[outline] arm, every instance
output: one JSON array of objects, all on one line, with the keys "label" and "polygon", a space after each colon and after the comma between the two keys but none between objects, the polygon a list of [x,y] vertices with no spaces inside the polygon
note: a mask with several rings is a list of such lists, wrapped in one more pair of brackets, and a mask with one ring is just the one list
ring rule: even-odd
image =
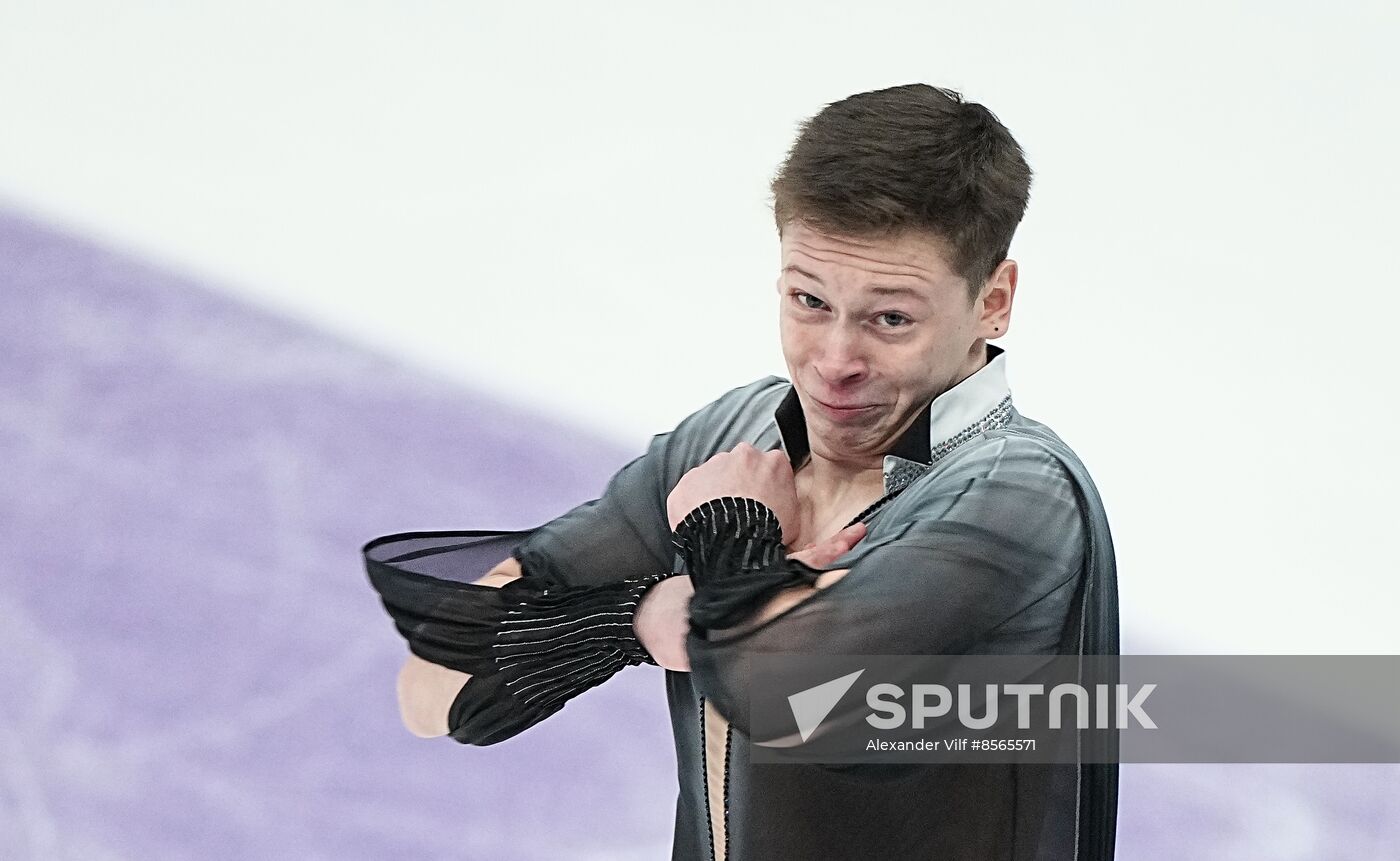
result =
[{"label": "arm", "polygon": [[[668,670],[690,672],[686,642],[691,626],[689,609],[695,589],[690,575],[676,575],[654,586],[644,597],[638,609],[634,625],[639,640],[660,666]],[[848,552],[865,534],[865,524],[856,524],[819,543],[807,546],[803,551],[788,557],[814,567],[823,567]],[[847,569],[823,572],[812,586],[799,585],[785,589],[760,608],[751,621],[757,622],[772,618],[817,591],[828,587],[845,575]]]},{"label": "arm", "polygon": [[398,692],[401,716],[408,729],[422,738],[449,734],[458,742],[483,745],[505,740],[555,713],[576,695],[607,680],[626,666],[652,661],[636,638],[632,622],[642,594],[666,575],[653,574],[596,585],[571,585],[531,575],[512,558],[471,584],[418,577],[409,582],[428,588],[427,598],[409,606],[385,600],[398,617],[410,621],[409,641],[412,654],[399,675]]},{"label": "arm", "polygon": [[[733,390],[682,421],[673,432],[655,435],[646,452],[617,471],[599,498],[584,503],[541,526],[518,532],[459,531],[402,533],[373,540],[363,550],[370,579],[412,653],[399,675],[398,696],[403,721],[414,734],[431,737],[448,732],[458,741],[485,743],[507,737],[498,733],[476,734],[489,723],[498,729],[514,721],[501,670],[516,671],[488,657],[523,648],[521,637],[510,637],[505,650],[490,648],[488,640],[503,613],[535,613],[579,607],[610,611],[604,637],[575,630],[587,643],[566,638],[548,643],[530,660],[578,660],[585,647],[612,646],[601,665],[574,677],[591,686],[629,663],[654,662],[636,640],[630,616],[645,588],[676,569],[665,508],[667,491],[700,457],[712,451],[714,434],[727,433],[750,399],[773,388],[775,377]],[[553,709],[535,710],[532,720],[539,720],[561,706],[570,693],[560,690]]]},{"label": "arm", "polygon": [[[686,643],[689,621],[688,605],[695,590],[688,575],[676,575],[647,590],[633,622],[637,638],[658,665],[670,670],[689,671]],[[450,730],[448,716],[454,701],[472,675],[434,664],[410,654],[399,676],[398,691],[401,715],[406,727],[417,736],[426,738],[446,735]],[[813,565],[824,565],[847,552],[864,533],[864,525],[858,525],[791,557]],[[754,621],[773,617],[818,589],[825,588],[844,575],[845,569],[823,573],[813,587],[800,586],[785,590],[759,612]],[[522,576],[519,562],[511,557],[475,583],[498,587]]]},{"label": "arm", "polygon": [[[607,587],[669,572],[672,563],[658,477],[660,460],[668,451],[668,435],[657,435],[648,453],[627,464],[611,479],[603,494],[532,530],[514,533],[465,532],[407,533],[379,538],[367,545],[363,553],[370,578],[411,652],[398,675],[396,692],[401,720],[409,731],[422,738],[449,735],[467,744],[483,737],[464,725],[473,717],[477,727],[501,728],[509,717],[501,679],[487,683],[496,663],[483,660],[495,652],[490,646],[491,626],[506,612],[496,588],[531,581],[515,587],[513,599],[526,600],[542,588]],[[606,665],[618,669],[637,658],[625,648],[610,655]],[[575,593],[585,606],[608,598],[606,594]],[[560,649],[569,642],[550,643],[560,660],[572,657]],[[663,526],[647,527],[648,510]]]},{"label": "arm", "polygon": [[[408,731],[421,738],[439,737],[449,733],[448,714],[453,701],[472,675],[433,663],[410,653],[399,673],[397,681],[397,692],[401,719]],[[480,585],[499,587],[523,575],[519,561],[511,557],[494,567],[490,572],[474,582]]]},{"label": "arm", "polygon": [[[748,734],[748,656],[756,653],[855,654],[966,654],[980,651],[1044,655],[1057,651],[1082,565],[1085,539],[1081,513],[1071,479],[1052,456],[1030,444],[1002,439],[987,444],[996,448],[933,477],[939,490],[924,489],[917,516],[899,536],[870,550],[846,569],[818,573],[784,561],[731,580],[733,571],[714,571],[700,579],[691,614],[699,620],[686,639],[694,683],[736,727]],[[740,600],[745,582],[762,586],[763,597],[745,606]],[[827,575],[834,578],[818,589],[817,582]],[[771,531],[762,540],[776,539]]]}]

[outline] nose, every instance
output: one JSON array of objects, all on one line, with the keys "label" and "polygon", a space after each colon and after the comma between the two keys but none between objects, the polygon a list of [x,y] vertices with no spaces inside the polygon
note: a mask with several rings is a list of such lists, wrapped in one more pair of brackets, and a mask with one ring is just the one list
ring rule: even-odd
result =
[{"label": "nose", "polygon": [[837,324],[826,327],[815,368],[825,383],[834,390],[862,381],[868,373],[868,365],[860,332],[844,325]]}]

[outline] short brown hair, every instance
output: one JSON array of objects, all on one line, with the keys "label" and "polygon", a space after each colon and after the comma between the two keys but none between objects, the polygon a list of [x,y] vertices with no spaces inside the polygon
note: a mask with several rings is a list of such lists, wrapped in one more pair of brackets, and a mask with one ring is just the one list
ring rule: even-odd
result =
[{"label": "short brown hair", "polygon": [[913,229],[928,232],[942,239],[954,270],[967,280],[973,299],[1000,262],[1008,257],[1011,240],[1027,206],[1032,173],[1017,142],[995,116],[981,104],[966,102],[958,92],[925,84],[910,84],[853,95],[829,105],[801,125],[799,134],[771,184],[775,220],[779,230],[794,218],[821,232],[856,238],[890,237]]}]

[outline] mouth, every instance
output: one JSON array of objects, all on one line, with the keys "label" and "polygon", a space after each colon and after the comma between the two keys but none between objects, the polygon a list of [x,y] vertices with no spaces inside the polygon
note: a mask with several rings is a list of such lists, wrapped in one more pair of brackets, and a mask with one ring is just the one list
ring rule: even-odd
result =
[{"label": "mouth", "polygon": [[873,404],[863,405],[853,404],[840,406],[829,404],[813,398],[813,402],[829,417],[837,421],[848,421],[861,418],[877,406]]}]

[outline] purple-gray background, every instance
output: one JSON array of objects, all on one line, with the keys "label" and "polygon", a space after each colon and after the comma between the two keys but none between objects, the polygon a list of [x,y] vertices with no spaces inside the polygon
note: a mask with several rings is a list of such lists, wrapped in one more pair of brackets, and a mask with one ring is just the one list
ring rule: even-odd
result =
[{"label": "purple-gray background", "polygon": [[[75,237],[0,210],[0,512],[0,859],[382,859],[665,859],[669,854],[676,775],[660,670],[635,667],[515,740],[483,749],[412,737],[398,722],[393,680],[406,651],[365,580],[358,550],[369,537],[411,529],[528,527],[596,494],[612,471],[634,454],[482,397]],[[1400,770],[1393,766],[1138,766],[1124,766],[1119,847],[1123,859],[1377,859],[1400,857]]]}]

